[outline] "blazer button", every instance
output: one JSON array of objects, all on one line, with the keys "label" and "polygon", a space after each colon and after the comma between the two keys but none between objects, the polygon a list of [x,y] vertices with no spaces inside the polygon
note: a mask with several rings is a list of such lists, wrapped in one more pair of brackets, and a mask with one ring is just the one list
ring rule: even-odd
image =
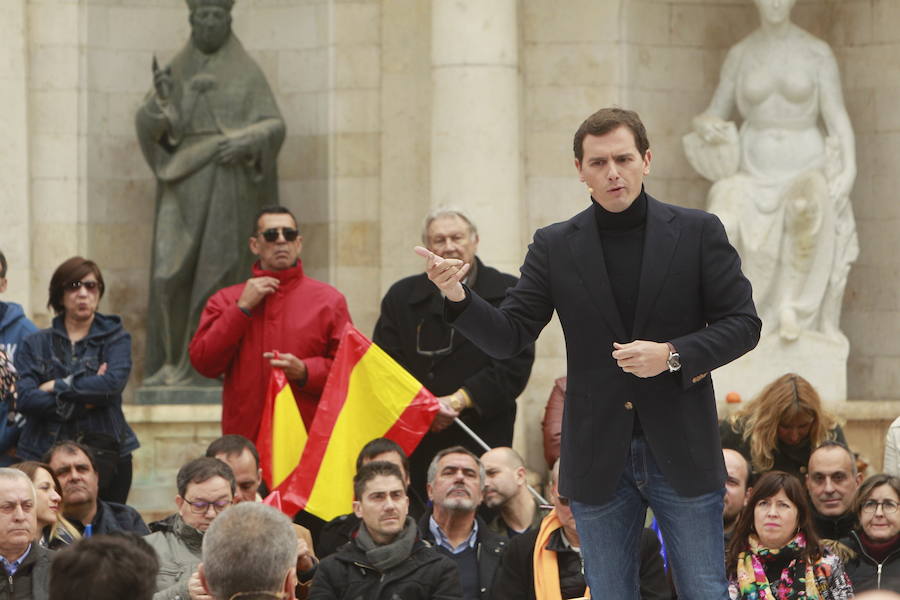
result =
[{"label": "blazer button", "polygon": [[632,410],[633,408],[633,403],[630,401],[626,401],[624,404],[624,408],[627,410]]}]

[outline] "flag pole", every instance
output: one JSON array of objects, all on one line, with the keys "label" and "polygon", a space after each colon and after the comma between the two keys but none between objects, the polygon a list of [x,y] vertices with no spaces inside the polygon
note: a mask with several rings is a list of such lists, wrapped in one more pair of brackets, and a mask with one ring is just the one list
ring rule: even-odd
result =
[{"label": "flag pole", "polygon": [[[492,448],[485,443],[478,435],[459,418],[455,416],[454,422],[478,444],[486,451],[490,451]],[[541,505],[550,505],[550,503],[535,490],[531,485],[526,483],[527,489]]]}]

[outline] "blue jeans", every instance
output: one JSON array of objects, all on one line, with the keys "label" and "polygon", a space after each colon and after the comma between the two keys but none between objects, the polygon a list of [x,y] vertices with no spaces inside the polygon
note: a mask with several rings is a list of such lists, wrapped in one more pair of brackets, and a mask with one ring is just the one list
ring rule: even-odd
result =
[{"label": "blue jeans", "polygon": [[621,600],[639,600],[639,543],[648,504],[653,511],[662,532],[680,600],[723,600],[729,598],[724,563],[724,539],[722,518],[724,489],[689,498],[676,493],[659,470],[648,445],[642,436],[631,440],[630,452],[613,499],[602,505],[592,505],[573,501],[572,505],[585,563],[585,575],[593,597]]}]

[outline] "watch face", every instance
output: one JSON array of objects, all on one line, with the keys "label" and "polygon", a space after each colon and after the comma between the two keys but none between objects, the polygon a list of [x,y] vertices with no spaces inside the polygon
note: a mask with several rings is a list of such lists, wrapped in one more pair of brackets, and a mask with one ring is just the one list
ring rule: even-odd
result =
[{"label": "watch face", "polygon": [[670,369],[674,371],[680,369],[681,365],[680,361],[680,357],[678,353],[672,353],[669,357],[667,362]]}]

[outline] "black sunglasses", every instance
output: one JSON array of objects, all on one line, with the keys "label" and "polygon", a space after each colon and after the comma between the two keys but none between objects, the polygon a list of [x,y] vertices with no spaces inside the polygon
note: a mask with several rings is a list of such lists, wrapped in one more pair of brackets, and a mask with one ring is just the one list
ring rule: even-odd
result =
[{"label": "black sunglasses", "polygon": [[258,233],[257,235],[261,235],[265,240],[267,242],[271,243],[276,242],[279,238],[279,234],[281,234],[287,242],[293,242],[299,237],[299,230],[294,228],[270,228]]},{"label": "black sunglasses", "polygon": [[82,287],[90,291],[100,288],[100,283],[96,281],[83,281],[77,280],[68,283],[64,286],[66,290],[72,291],[80,289]]}]

